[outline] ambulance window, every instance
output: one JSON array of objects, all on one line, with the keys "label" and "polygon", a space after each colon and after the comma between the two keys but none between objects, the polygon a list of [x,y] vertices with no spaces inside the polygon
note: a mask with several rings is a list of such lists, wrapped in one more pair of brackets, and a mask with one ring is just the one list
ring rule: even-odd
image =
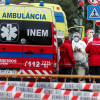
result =
[{"label": "ambulance window", "polygon": [[32,21],[26,21],[24,22],[24,26],[25,34],[22,36],[26,37],[27,43],[27,44],[32,45],[52,45],[52,33],[51,26],[51,22],[46,22]]},{"label": "ambulance window", "polygon": [[57,37],[58,47],[60,47],[63,42],[62,39],[58,38]]},{"label": "ambulance window", "polygon": [[55,16],[56,22],[59,22],[64,23],[64,18],[63,13],[59,12],[55,12]]},{"label": "ambulance window", "polygon": [[0,43],[9,44],[19,44],[19,39],[21,35],[22,33],[23,35],[23,21],[13,20],[0,20]]}]

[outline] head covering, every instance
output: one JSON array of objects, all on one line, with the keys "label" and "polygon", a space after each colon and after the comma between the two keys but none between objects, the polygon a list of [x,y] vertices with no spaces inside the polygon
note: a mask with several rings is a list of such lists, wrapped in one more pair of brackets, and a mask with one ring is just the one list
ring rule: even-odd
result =
[{"label": "head covering", "polygon": [[93,33],[94,31],[95,30],[89,29],[85,32],[89,33]]},{"label": "head covering", "polygon": [[81,38],[81,36],[79,32],[75,32],[73,35],[73,39],[76,35],[80,37],[78,38]]},{"label": "head covering", "polygon": [[92,29],[88,29],[87,28],[86,33],[91,30]]}]

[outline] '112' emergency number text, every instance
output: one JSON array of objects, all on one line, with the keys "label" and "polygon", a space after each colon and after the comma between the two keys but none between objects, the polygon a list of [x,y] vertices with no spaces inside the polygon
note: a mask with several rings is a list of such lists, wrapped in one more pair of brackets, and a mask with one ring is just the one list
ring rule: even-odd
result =
[{"label": "'112' emergency number text", "polygon": [[25,68],[26,66],[33,67],[37,67],[44,66],[44,68],[48,68],[48,66],[51,66],[51,62],[49,61],[42,61],[42,63],[41,63],[38,61],[32,61],[34,62],[30,61],[26,61],[25,64]]}]

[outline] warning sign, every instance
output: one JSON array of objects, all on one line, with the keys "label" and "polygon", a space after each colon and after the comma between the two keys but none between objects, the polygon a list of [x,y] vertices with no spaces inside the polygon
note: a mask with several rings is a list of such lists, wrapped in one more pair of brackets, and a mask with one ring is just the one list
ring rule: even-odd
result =
[{"label": "warning sign", "polygon": [[98,13],[95,8],[94,8],[90,16],[90,18],[100,18],[99,14]]}]

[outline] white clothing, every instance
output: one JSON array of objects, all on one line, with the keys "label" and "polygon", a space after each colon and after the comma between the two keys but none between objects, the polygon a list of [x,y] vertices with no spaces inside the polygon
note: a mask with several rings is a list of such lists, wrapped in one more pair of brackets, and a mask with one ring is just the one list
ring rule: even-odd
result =
[{"label": "white clothing", "polygon": [[[91,38],[89,39],[88,40],[87,46],[89,42],[93,41],[93,38]],[[88,59],[88,54],[86,52],[86,56]]]},{"label": "white clothing", "polygon": [[88,43],[94,40],[92,39],[94,38],[90,38],[88,41]]},{"label": "white clothing", "polygon": [[73,53],[75,60],[78,60],[84,62],[86,61],[86,54],[85,50],[86,46],[86,43],[81,40],[80,40],[77,42],[76,43],[73,39],[72,44],[72,48],[74,52],[74,48],[77,47],[77,48],[82,50],[81,51],[80,53],[77,49],[74,53],[73,51]]},{"label": "white clothing", "polygon": [[92,41],[93,41],[93,33],[89,33],[87,34],[88,42],[88,43]]}]

